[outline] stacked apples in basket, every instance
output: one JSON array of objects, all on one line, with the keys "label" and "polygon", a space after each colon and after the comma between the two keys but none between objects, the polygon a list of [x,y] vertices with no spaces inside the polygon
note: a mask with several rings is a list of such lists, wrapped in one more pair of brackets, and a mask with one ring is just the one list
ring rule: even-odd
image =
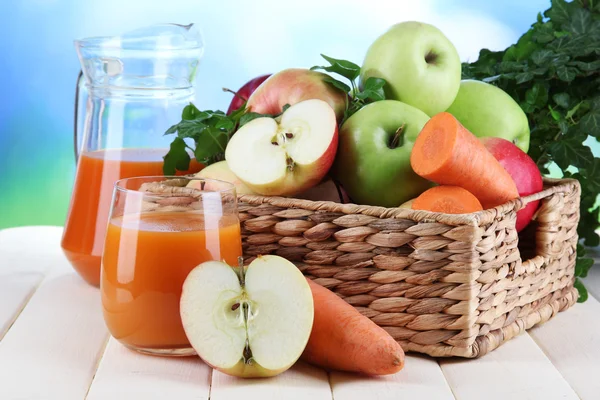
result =
[{"label": "stacked apples in basket", "polygon": [[[207,166],[197,176],[233,182],[239,195],[278,196],[354,203],[371,206],[401,207],[455,215],[476,212],[542,190],[542,177],[536,165],[526,153],[530,142],[527,116],[510,96],[495,86],[479,81],[461,80],[461,63],[455,46],[436,27],[415,21],[394,25],[368,48],[362,67],[348,61],[323,56],[329,65],[309,69],[293,68],[251,80],[235,94],[228,112],[201,111],[191,104],[184,109],[182,121],[166,133],[177,135],[165,160],[165,174],[185,169],[189,160],[183,140],[193,141],[196,159]],[[219,262],[203,263],[190,274],[185,284],[181,302],[182,319],[192,345],[206,362],[223,371],[238,376],[272,376],[287,369],[299,358],[323,367],[374,374],[395,373],[403,367],[403,350],[385,331],[328,290],[304,278],[292,263],[278,256],[257,257],[248,267],[231,267]],[[536,201],[518,212],[516,230],[525,229],[537,209]]]}]

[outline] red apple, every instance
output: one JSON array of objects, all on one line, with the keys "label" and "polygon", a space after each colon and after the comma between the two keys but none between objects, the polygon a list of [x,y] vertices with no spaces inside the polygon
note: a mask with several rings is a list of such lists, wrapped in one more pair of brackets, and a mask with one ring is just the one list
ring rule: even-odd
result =
[{"label": "red apple", "polygon": [[314,201],[331,201],[344,204],[351,202],[347,194],[341,185],[332,179],[325,179],[321,183],[293,196],[296,198]]},{"label": "red apple", "polygon": [[233,135],[226,148],[225,158],[232,172],[254,192],[263,195],[293,196],[319,183],[327,173],[333,162],[337,151],[338,137],[337,121],[333,109],[324,100],[312,99],[303,101],[291,106],[278,118],[263,117],[252,120],[243,126]]},{"label": "red apple", "polygon": [[235,93],[227,111],[227,115],[240,108],[248,99],[252,94],[271,74],[266,74],[250,80],[246,83]]},{"label": "red apple", "polygon": [[319,99],[324,101],[332,107],[339,122],[343,116],[345,110],[347,98],[347,94],[323,80],[329,76],[320,72],[303,69],[287,69],[273,75],[260,85],[249,98],[247,106],[251,111],[263,114],[271,114],[273,115],[281,113],[282,109],[286,104],[293,105],[302,101],[310,99]]},{"label": "red apple", "polygon": [[[543,183],[541,174],[535,162],[523,151],[509,140],[495,137],[485,137],[480,139],[485,146],[513,178],[521,197],[540,192],[543,188]],[[539,201],[535,201],[528,204],[524,209],[520,210],[517,214],[516,228],[518,232],[524,229],[530,222],[539,205]]]}]

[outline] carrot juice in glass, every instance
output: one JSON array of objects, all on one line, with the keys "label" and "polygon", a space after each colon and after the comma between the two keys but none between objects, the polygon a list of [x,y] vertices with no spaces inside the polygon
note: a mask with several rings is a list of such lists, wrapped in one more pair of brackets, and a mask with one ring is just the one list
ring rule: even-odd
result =
[{"label": "carrot juice in glass", "polygon": [[101,293],[103,313],[106,324],[113,337],[129,348],[143,353],[163,355],[190,355],[194,353],[185,334],[180,317],[179,304],[183,284],[190,271],[203,262],[212,260],[223,261],[236,266],[242,253],[240,226],[237,211],[235,188],[230,183],[194,178],[179,178],[185,184],[176,195],[145,191],[145,184],[166,179],[162,177],[142,177],[122,180],[117,182],[107,230],[101,269]]}]

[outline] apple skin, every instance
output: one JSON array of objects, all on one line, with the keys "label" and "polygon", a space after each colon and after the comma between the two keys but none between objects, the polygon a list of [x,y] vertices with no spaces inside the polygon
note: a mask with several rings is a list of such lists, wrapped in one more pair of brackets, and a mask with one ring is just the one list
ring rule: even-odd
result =
[{"label": "apple skin", "polygon": [[458,121],[477,137],[500,137],[512,142],[525,152],[529,150],[530,130],[527,116],[516,101],[509,95],[501,89],[493,85],[481,81],[471,80],[462,80],[457,96],[447,111],[456,117]]},{"label": "apple skin", "polygon": [[[223,160],[206,167],[195,175],[196,178],[212,179],[222,181],[228,182],[234,185],[237,194],[255,194],[252,190],[245,185],[231,170],[225,160]],[[200,181],[192,181],[186,186],[190,187],[200,189]],[[215,190],[219,188],[210,188],[210,185],[206,190]]]},{"label": "apple skin", "polygon": [[246,364],[241,359],[235,366],[228,368],[222,368],[216,367],[203,360],[208,365],[212,368],[217,370],[225,374],[241,378],[266,378],[276,376],[284,372],[293,366],[293,365],[297,360],[288,366],[280,369],[274,370],[267,369],[254,362],[250,365]]},{"label": "apple skin", "polygon": [[[485,146],[513,178],[521,197],[540,192],[543,188],[543,182],[541,174],[535,162],[523,151],[510,141],[500,138],[486,137],[480,139]],[[529,224],[539,205],[539,201],[530,202],[525,208],[517,212],[516,231],[520,232]]]},{"label": "apple skin", "polygon": [[364,59],[360,78],[361,86],[370,77],[384,78],[388,83],[384,87],[386,98],[400,101],[415,107],[432,116],[447,109],[453,101],[458,91],[461,78],[461,63],[457,50],[447,37],[437,28],[429,24],[412,21],[408,21],[393,25],[390,29],[375,40],[369,48]]},{"label": "apple skin", "polygon": [[[365,106],[349,118],[340,129],[338,153],[332,170],[334,176],[345,189],[353,202],[361,204],[388,207],[397,207],[408,200],[416,197],[431,186],[430,182],[417,175],[412,169],[410,162],[410,155],[417,136],[429,118],[426,114],[416,108],[395,100],[383,100]],[[390,149],[388,144],[399,127],[404,124],[404,143],[394,149]]]},{"label": "apple skin", "polygon": [[267,74],[260,76],[253,79],[244,84],[236,93],[233,97],[227,111],[227,115],[229,115],[234,111],[240,108],[244,103],[252,94],[265,80],[271,76],[271,74]]},{"label": "apple skin", "polygon": [[284,70],[273,75],[261,84],[253,93],[248,100],[247,107],[250,111],[265,114],[277,115],[281,113],[283,108],[286,104],[293,105],[302,101],[310,99],[319,99],[328,103],[333,109],[336,115],[337,120],[341,121],[344,113],[348,96],[347,94],[331,85],[323,80],[327,75],[320,72],[305,69],[293,68]]}]

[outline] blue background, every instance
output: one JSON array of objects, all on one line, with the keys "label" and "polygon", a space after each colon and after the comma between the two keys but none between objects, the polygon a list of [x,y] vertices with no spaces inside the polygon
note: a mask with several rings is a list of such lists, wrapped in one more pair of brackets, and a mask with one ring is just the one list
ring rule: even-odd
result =
[{"label": "blue background", "polygon": [[75,171],[72,142],[72,128],[75,80],[80,67],[72,41],[81,37],[118,34],[139,27],[161,22],[196,23],[203,30],[206,49],[198,74],[196,103],[201,108],[226,109],[232,96],[220,90],[224,86],[235,89],[253,77],[291,67],[308,67],[321,63],[319,53],[360,63],[369,44],[392,24],[405,20],[418,20],[436,24],[454,43],[464,61],[476,59],[479,48],[503,49],[514,42],[535,20],[537,13],[549,7],[549,0],[479,1],[475,0],[404,1],[374,0],[306,0],[299,2],[265,1],[223,1],[173,0],[166,2],[138,0],[21,0],[3,2],[0,6],[0,227],[41,224],[63,225]]}]

